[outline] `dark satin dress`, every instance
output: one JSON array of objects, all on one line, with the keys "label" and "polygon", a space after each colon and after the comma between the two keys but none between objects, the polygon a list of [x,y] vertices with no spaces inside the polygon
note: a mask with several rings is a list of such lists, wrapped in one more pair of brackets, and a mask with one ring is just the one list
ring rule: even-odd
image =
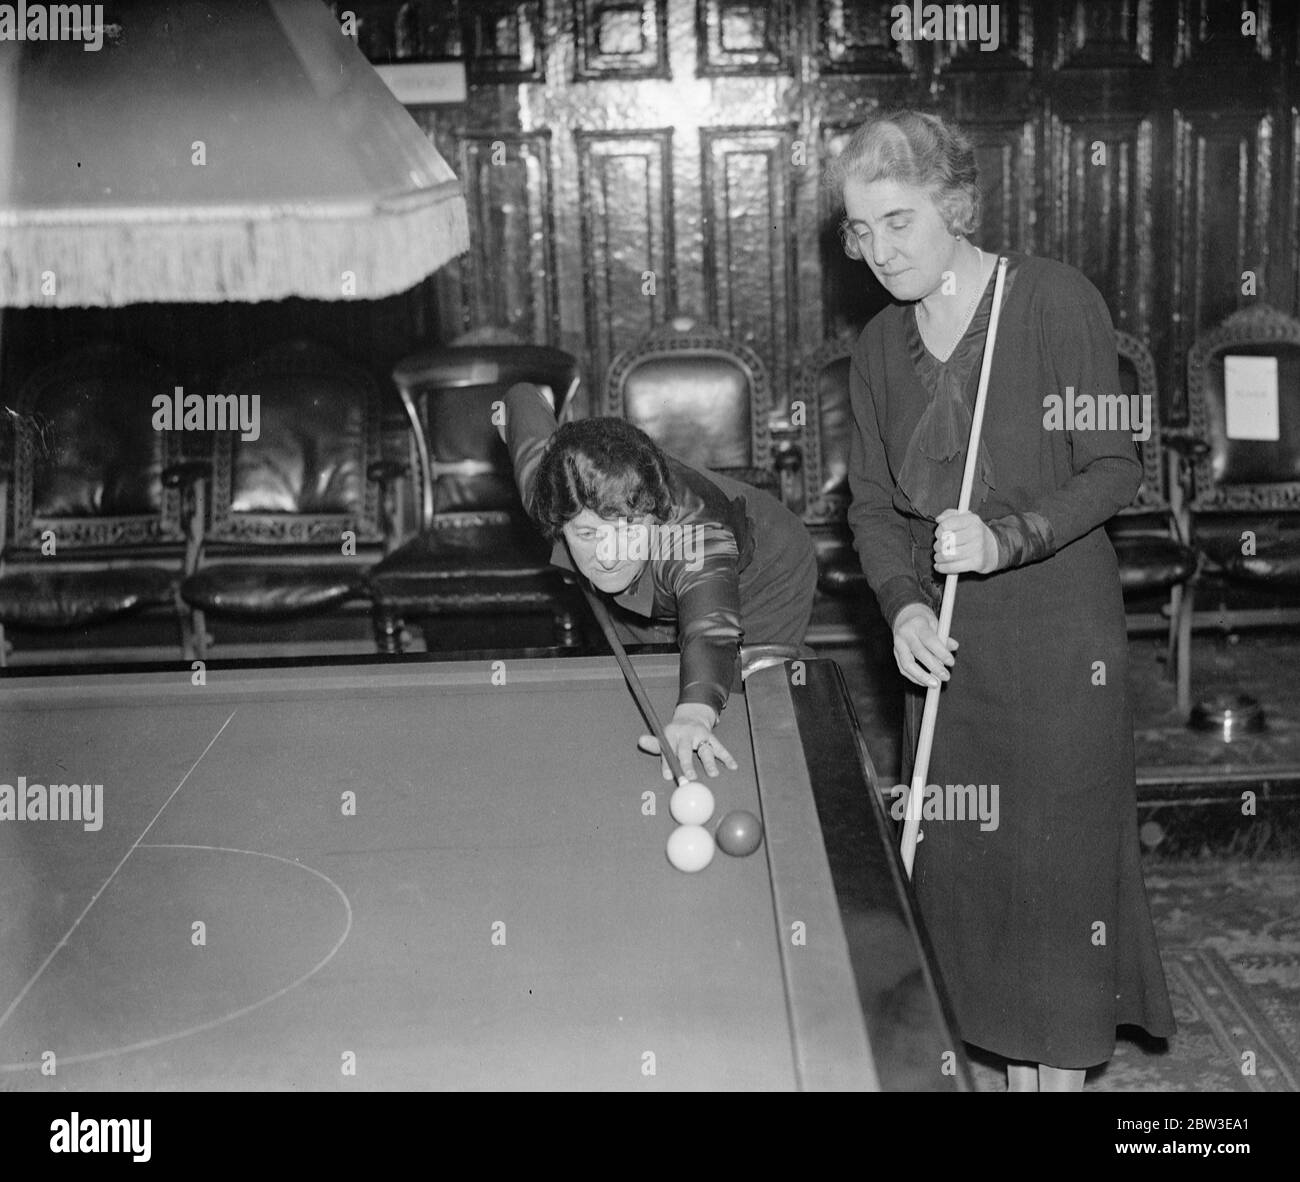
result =
[{"label": "dark satin dress", "polygon": [[[1127,640],[1116,558],[1102,523],[1132,500],[1142,476],[1134,442],[1128,432],[1048,430],[1042,400],[1053,392],[1119,393],[1114,333],[1104,301],[1081,273],[1049,260],[1012,255],[990,382],[973,506],[998,540],[999,569],[988,575],[961,574],[951,632],[961,645],[941,698],[928,781],[933,785],[986,785],[984,801],[997,801],[996,825],[943,814],[924,820],[913,873],[917,895],[964,1040],[1014,1060],[1078,1069],[1100,1064],[1113,1054],[1117,1024],[1134,1024],[1165,1038],[1175,1029],[1139,864],[1132,723],[1126,685]],[[924,348],[911,306],[888,307],[867,326],[854,351],[852,384],[857,433],[851,459],[851,521],[862,563],[889,623],[904,606],[924,601],[938,613],[943,582],[933,571],[934,516],[956,505],[992,294],[992,279],[970,327],[946,363]],[[925,692],[912,686],[907,700],[904,779],[909,781]]]}]

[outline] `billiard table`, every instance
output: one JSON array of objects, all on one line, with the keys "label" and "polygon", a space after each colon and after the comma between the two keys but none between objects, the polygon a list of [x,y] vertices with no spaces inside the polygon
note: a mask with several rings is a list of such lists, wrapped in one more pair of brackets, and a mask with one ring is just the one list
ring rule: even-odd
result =
[{"label": "billiard table", "polygon": [[[823,658],[766,665],[750,674],[716,730],[741,767],[712,781],[718,817],[735,808],[761,815],[766,839],[751,857],[717,856],[703,871],[686,875],[666,861],[670,786],[635,741],[647,729],[615,663],[606,657],[500,658],[162,670],[0,679],[0,1090],[235,1089],[968,1090],[969,1074],[838,667]],[[666,718],[677,696],[677,657],[654,653],[633,658],[650,698]]]}]

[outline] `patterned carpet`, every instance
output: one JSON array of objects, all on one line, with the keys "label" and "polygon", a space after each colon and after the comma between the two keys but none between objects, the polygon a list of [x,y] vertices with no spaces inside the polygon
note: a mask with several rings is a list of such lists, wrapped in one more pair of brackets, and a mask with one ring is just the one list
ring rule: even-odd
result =
[{"label": "patterned carpet", "polygon": [[[1113,1060],[1088,1074],[1086,1090],[1121,1092],[1216,1093],[1300,1091],[1300,868],[1295,861],[1208,860],[1146,863],[1145,870],[1149,896],[1179,1029],[1169,1043],[1147,1039],[1139,1030],[1123,1029]],[[1005,1091],[1005,1072],[998,1060],[973,1053],[972,1070],[979,1091]]]}]

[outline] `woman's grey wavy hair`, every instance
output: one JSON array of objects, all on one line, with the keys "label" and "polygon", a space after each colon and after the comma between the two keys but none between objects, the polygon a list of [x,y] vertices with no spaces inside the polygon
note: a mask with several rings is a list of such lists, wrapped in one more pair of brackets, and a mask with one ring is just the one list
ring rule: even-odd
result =
[{"label": "woman's grey wavy hair", "polygon": [[867,183],[889,179],[928,191],[951,234],[971,234],[979,224],[982,205],[975,154],[967,136],[938,116],[914,110],[902,110],[873,117],[856,130],[839,156],[827,168],[824,179],[837,200],[842,203],[844,188],[849,179]]}]

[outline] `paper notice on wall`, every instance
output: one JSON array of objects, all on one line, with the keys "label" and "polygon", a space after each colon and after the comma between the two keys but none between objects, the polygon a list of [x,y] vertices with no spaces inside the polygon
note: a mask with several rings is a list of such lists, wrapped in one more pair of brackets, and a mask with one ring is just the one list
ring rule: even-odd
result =
[{"label": "paper notice on wall", "polygon": [[1228,355],[1224,359],[1224,374],[1226,433],[1229,439],[1243,440],[1278,441],[1280,437],[1278,361],[1276,357]]}]

